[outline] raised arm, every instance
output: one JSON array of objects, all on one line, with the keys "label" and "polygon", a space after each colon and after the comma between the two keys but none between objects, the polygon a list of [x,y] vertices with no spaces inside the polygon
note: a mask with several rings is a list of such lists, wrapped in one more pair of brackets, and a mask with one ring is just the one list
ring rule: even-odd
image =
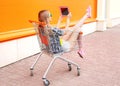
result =
[{"label": "raised arm", "polygon": [[65,29],[68,29],[69,28],[71,16],[72,16],[70,12],[67,16],[66,24]]},{"label": "raised arm", "polygon": [[58,24],[57,22],[56,28],[59,28],[62,20],[62,16],[61,14],[58,20]]}]

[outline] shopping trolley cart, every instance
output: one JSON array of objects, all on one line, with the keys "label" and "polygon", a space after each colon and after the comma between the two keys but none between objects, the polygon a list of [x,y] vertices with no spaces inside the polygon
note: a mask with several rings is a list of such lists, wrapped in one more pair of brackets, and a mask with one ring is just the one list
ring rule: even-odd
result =
[{"label": "shopping trolley cart", "polygon": [[[49,47],[50,49],[49,45],[49,41],[48,41],[46,36],[43,35],[41,30],[43,30],[38,27],[39,23],[39,22],[34,21],[30,21],[33,25],[36,32],[36,33],[38,40],[38,41],[41,51],[39,55],[36,59],[35,61],[30,68],[31,73],[30,74],[32,77],[33,75],[33,71],[36,64],[42,55],[43,53],[44,55],[46,51],[48,54],[52,54],[49,56],[53,57],[53,58],[48,66],[48,67],[45,72],[42,78],[43,82],[45,86],[49,86],[50,82],[49,81],[46,77],[51,67],[57,58],[58,59],[59,59],[68,63],[68,67],[70,72],[72,68],[71,65],[72,65],[76,67],[77,67],[77,75],[80,76],[80,66],[76,63],[70,60],[63,57],[61,56],[65,53],[64,52],[56,53],[57,54],[52,53],[48,50],[50,50]],[[43,24],[44,26],[44,23]]]}]

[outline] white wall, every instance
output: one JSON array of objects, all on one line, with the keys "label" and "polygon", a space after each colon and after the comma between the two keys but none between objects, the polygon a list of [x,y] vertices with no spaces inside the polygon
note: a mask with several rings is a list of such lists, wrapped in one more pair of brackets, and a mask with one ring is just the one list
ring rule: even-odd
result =
[{"label": "white wall", "polygon": [[107,26],[108,27],[112,27],[116,25],[120,24],[120,0],[107,0],[106,3],[107,1],[106,6],[106,12],[107,10],[106,14]]},{"label": "white wall", "polygon": [[6,42],[0,43],[0,67],[5,66],[9,64],[17,61],[26,57],[36,54],[36,53],[40,52],[40,49],[38,44],[37,37],[35,36],[32,36],[28,37],[19,39]]},{"label": "white wall", "polygon": [[120,0],[109,0],[110,2],[110,18],[115,18],[120,17]]}]

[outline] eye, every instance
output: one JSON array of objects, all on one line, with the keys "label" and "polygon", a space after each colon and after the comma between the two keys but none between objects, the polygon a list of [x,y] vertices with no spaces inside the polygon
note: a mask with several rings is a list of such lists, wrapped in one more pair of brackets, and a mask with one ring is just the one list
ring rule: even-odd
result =
[{"label": "eye", "polygon": [[50,12],[50,17],[52,17],[52,14]]}]

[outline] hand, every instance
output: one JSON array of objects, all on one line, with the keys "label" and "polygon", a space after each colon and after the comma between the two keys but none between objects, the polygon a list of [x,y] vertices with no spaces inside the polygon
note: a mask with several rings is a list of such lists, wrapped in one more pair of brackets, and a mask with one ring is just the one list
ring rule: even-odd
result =
[{"label": "hand", "polygon": [[69,19],[72,17],[71,11],[67,16]]}]

